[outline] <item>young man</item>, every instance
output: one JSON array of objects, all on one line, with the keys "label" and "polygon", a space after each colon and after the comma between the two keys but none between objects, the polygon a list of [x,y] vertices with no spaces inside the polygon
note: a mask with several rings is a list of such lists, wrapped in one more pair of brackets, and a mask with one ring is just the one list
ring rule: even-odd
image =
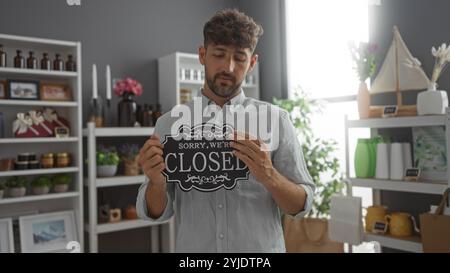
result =
[{"label": "young man", "polygon": [[[139,155],[139,162],[148,179],[140,188],[137,199],[137,208],[140,218],[155,222],[168,220],[174,213],[177,227],[176,252],[285,252],[283,233],[280,217],[282,212],[297,218],[303,217],[311,207],[315,187],[306,168],[301,148],[294,128],[287,112],[277,109],[281,113],[275,123],[278,127],[279,142],[275,150],[269,151],[261,149],[263,141],[246,138],[232,142],[233,154],[248,166],[250,173],[249,179],[237,182],[236,187],[230,190],[222,188],[212,192],[204,192],[196,190],[186,191],[181,190],[178,184],[168,183],[162,173],[166,166],[163,157],[162,137],[170,134],[170,129],[177,119],[168,113],[159,118],[155,128],[155,134],[143,146]],[[199,59],[205,70],[206,79],[201,96],[202,108],[211,105],[217,106],[220,114],[229,114],[228,106],[266,106],[273,109],[277,108],[270,104],[246,97],[241,87],[246,74],[254,68],[258,58],[254,52],[258,39],[263,33],[262,27],[254,22],[250,17],[236,10],[224,10],[216,13],[204,26],[204,45],[199,48]],[[186,105],[194,112],[194,102]],[[211,117],[202,117],[201,122],[208,121]],[[241,136],[250,132],[240,132]]]}]

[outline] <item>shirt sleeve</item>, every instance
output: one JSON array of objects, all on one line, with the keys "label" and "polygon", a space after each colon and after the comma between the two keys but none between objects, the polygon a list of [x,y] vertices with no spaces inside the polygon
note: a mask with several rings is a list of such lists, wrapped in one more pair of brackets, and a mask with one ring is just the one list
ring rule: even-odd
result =
[{"label": "shirt sleeve", "polygon": [[315,185],[307,169],[301,145],[294,127],[289,117],[289,115],[286,111],[282,110],[280,114],[280,136],[279,134],[280,143],[277,150],[274,151],[273,158],[273,163],[278,172],[294,183],[304,188],[307,196],[304,208],[298,213],[294,215],[289,215],[297,219],[304,217],[311,209],[313,202],[315,189]]},{"label": "shirt sleeve", "polygon": [[[136,202],[136,208],[138,217],[144,220],[152,221],[157,222],[163,222],[170,219],[174,213],[173,205],[175,192],[175,188],[173,183],[167,183],[166,192],[167,202],[164,211],[160,217],[156,219],[149,216],[148,212],[146,194],[147,187],[151,181],[147,176],[144,183],[140,186],[137,197]],[[155,126],[155,132],[162,138],[160,127],[159,119]]]}]

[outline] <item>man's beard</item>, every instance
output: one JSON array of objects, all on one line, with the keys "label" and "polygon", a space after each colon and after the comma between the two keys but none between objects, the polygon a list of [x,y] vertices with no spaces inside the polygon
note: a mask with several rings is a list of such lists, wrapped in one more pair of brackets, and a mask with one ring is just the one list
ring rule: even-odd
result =
[{"label": "man's beard", "polygon": [[[210,90],[216,95],[223,98],[228,98],[233,96],[239,89],[242,83],[243,82],[236,83],[236,78],[233,76],[229,74],[223,72],[215,75],[213,79],[207,76],[206,79],[207,84]],[[231,85],[224,86],[219,83],[217,83],[218,78],[221,77],[225,77],[229,79],[232,83]]]}]

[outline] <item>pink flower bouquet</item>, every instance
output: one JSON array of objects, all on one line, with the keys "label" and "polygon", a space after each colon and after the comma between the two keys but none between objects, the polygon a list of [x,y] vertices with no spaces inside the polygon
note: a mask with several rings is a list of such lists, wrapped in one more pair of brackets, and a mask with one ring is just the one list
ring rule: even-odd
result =
[{"label": "pink flower bouquet", "polygon": [[124,79],[119,81],[115,83],[114,91],[117,96],[121,96],[125,93],[132,93],[136,96],[141,96],[143,91],[142,89],[142,85],[137,81],[131,78],[128,77]]}]

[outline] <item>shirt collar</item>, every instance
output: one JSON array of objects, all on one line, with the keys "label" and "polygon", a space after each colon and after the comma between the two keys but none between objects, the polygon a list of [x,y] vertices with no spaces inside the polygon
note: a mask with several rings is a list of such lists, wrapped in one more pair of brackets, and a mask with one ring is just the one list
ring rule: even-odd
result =
[{"label": "shirt collar", "polygon": [[[246,97],[242,88],[240,88],[240,92],[226,103],[225,105],[236,105],[243,104],[244,101]],[[202,101],[207,105],[215,104],[215,102],[210,99],[203,94],[203,88],[202,88],[200,93],[202,98]]]}]

